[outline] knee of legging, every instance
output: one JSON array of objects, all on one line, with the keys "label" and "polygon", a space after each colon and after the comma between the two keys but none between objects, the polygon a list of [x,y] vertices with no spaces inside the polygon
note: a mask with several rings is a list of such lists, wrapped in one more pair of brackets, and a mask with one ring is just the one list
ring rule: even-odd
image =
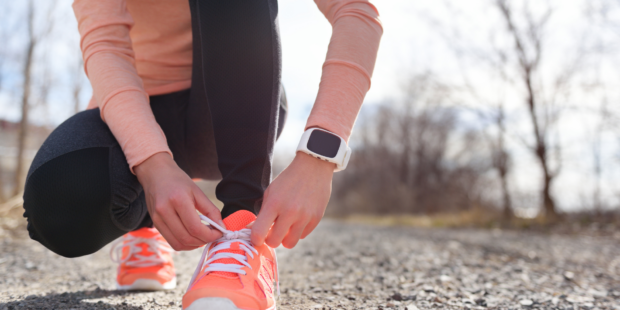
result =
[{"label": "knee of legging", "polygon": [[109,182],[108,159],[108,148],[91,148],[74,151],[55,158],[38,167],[28,178],[25,188],[24,197],[24,215],[28,220],[28,230],[32,239],[36,240],[57,254],[67,257],[76,257],[93,253],[123,233],[111,223],[110,208],[111,191]]}]

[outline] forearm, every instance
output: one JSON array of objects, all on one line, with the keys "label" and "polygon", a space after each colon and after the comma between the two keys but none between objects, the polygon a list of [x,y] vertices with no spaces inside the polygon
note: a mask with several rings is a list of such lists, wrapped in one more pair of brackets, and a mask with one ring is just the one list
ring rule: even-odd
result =
[{"label": "forearm", "polygon": [[333,132],[348,140],[365,96],[370,88],[370,79],[373,72],[378,50],[379,44],[383,31],[378,18],[378,13],[374,6],[368,1],[347,1],[315,0],[320,9],[333,26],[333,32],[324,66],[318,95],[307,123],[306,128],[315,127],[323,128]]},{"label": "forearm", "polygon": [[125,155],[131,171],[135,173],[135,167],[154,155],[160,153],[166,153],[172,157],[172,153],[168,147],[166,138],[161,128],[154,118],[148,99],[145,95],[138,92],[129,91],[118,94],[115,99],[108,103],[103,112],[102,117],[106,122],[122,149]]},{"label": "forearm", "polygon": [[73,5],[81,38],[81,47],[83,54],[85,69],[93,88],[93,96],[101,112],[101,117],[105,121],[124,151],[131,169],[156,153],[165,152],[170,154],[165,137],[154,117],[150,108],[149,99],[134,65],[134,54],[129,33],[134,21],[121,0],[98,1],[94,0],[76,0]]},{"label": "forearm", "polygon": [[99,52],[88,59],[86,64],[93,89],[93,93],[101,112],[101,116],[112,132],[124,152],[131,170],[137,165],[156,153],[164,152],[171,154],[166,141],[166,137],[157,123],[151,109],[148,94],[143,90],[142,82],[135,71],[131,62],[109,52]]}]

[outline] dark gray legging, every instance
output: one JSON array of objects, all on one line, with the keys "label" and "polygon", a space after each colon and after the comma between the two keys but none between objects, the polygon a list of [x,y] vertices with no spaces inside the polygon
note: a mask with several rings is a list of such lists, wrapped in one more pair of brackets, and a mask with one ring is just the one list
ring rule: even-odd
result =
[{"label": "dark gray legging", "polygon": [[[286,113],[286,100],[280,83],[281,53],[276,19],[278,10],[276,0],[190,0],[193,36],[193,68],[191,89],[163,95],[150,97],[151,108],[166,137],[177,164],[192,178],[221,179],[215,194],[224,204],[223,217],[242,209],[258,212],[263,194],[271,179],[271,163],[273,146],[283,127]],[[146,207],[143,190],[136,177],[131,173],[121,148],[105,123],[100,118],[98,109],[80,112],[67,120],[52,132],[37,154],[29,171],[25,187],[24,202],[30,237],[61,256],[74,257],[90,254],[129,231],[153,225]]]}]

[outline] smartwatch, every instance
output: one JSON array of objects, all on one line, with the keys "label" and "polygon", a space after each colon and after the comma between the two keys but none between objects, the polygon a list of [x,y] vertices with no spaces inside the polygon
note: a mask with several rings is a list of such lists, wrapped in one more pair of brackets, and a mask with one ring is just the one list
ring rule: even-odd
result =
[{"label": "smartwatch", "polygon": [[297,148],[297,151],[301,151],[319,159],[336,164],[335,172],[344,170],[347,166],[351,155],[351,149],[341,137],[329,131],[319,128],[312,128],[305,131]]}]

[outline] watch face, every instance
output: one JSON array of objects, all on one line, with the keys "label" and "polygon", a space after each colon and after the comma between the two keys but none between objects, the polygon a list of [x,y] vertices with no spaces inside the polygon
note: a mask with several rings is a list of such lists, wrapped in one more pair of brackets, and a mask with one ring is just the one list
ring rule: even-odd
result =
[{"label": "watch face", "polygon": [[309,139],[307,145],[308,150],[328,158],[334,158],[337,154],[340,147],[341,142],[340,138],[332,134],[319,130],[314,130],[311,134]]}]

